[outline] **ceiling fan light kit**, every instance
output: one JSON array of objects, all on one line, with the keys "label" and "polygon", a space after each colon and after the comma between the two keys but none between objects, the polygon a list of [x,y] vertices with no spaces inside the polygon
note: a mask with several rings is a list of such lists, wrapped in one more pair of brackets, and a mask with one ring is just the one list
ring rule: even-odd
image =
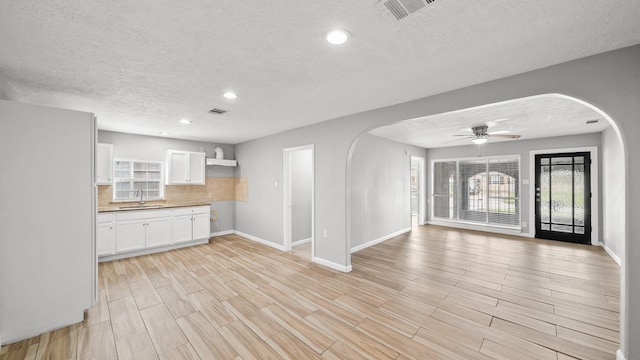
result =
[{"label": "ceiling fan light kit", "polygon": [[475,144],[480,145],[485,143],[489,140],[488,139],[487,137],[475,137],[477,138],[473,138],[472,141]]}]

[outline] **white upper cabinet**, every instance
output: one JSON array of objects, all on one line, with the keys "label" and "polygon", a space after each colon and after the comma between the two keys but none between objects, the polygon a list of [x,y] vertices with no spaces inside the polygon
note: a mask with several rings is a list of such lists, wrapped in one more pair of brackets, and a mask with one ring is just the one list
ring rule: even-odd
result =
[{"label": "white upper cabinet", "polygon": [[189,174],[190,184],[205,184],[205,171],[206,157],[205,153],[199,152],[189,152]]},{"label": "white upper cabinet", "polygon": [[112,144],[108,144],[98,143],[96,147],[96,154],[95,177],[95,183],[98,185],[112,185],[113,146]]},{"label": "white upper cabinet", "polygon": [[199,152],[194,152],[171,150],[167,150],[167,168],[166,185],[205,185],[205,153]]}]

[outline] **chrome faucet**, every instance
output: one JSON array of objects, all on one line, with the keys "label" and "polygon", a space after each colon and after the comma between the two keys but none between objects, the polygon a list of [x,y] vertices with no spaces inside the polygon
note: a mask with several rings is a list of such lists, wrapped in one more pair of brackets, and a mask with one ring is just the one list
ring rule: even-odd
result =
[{"label": "chrome faucet", "polygon": [[138,196],[138,192],[140,197],[139,205],[142,206],[146,203],[145,202],[143,198],[143,190],[144,189],[140,188],[136,190],[136,195],[134,196]]}]

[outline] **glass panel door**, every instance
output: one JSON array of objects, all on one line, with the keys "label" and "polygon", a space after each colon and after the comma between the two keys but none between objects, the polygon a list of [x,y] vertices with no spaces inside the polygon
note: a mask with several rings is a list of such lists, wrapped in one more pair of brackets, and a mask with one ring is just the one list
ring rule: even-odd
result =
[{"label": "glass panel door", "polygon": [[536,179],[535,187],[536,205],[536,237],[540,238],[566,241],[579,243],[590,244],[591,240],[590,201],[591,194],[590,189],[590,153],[569,153],[536,155],[535,159]]}]

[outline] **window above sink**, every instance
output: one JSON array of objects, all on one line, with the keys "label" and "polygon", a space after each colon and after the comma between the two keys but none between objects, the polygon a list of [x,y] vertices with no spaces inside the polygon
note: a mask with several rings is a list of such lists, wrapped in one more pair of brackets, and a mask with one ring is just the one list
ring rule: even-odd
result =
[{"label": "window above sink", "polygon": [[150,161],[126,159],[119,159],[114,159],[113,176],[113,202],[130,201],[135,201],[139,200],[139,196],[135,196],[139,189],[142,189],[144,201],[159,200],[164,200],[163,162],[159,161]]}]

